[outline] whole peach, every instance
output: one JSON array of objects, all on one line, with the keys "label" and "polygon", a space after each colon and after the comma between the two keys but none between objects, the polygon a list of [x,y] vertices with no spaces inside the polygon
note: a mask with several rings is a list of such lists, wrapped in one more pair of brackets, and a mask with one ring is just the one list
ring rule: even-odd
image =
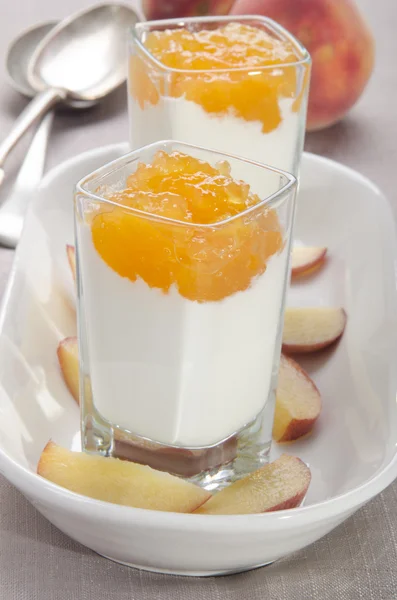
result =
[{"label": "whole peach", "polygon": [[144,14],[148,20],[176,18],[183,17],[209,15],[224,15],[228,13],[233,4],[233,0],[142,0],[142,9]]},{"label": "whole peach", "polygon": [[374,39],[353,0],[237,0],[232,9],[231,14],[256,14],[268,16],[282,25],[301,41],[311,54],[312,60],[312,70],[308,109],[307,130],[314,130],[326,127],[340,120],[356,102],[364,90],[373,69],[374,61]]}]

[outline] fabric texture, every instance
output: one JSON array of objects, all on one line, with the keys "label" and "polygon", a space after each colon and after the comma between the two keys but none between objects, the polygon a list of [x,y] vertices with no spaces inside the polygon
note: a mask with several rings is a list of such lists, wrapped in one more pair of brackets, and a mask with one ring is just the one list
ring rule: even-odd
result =
[{"label": "fabric texture", "polygon": [[195,578],[162,575],[136,570],[119,565],[101,557],[70,539],[53,526],[33,508],[23,496],[4,479],[0,477],[0,600],[179,600],[395,600],[397,596],[397,482],[326,537],[311,546],[272,565],[242,574],[221,577]]}]

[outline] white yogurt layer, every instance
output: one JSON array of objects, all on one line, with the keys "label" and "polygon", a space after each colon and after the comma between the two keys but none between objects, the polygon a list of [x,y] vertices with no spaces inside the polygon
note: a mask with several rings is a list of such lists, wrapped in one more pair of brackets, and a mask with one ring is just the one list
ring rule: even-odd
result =
[{"label": "white yogurt layer", "polygon": [[277,331],[282,301],[287,255],[286,250],[270,259],[265,273],[256,279],[248,289],[216,302],[200,303],[184,299],[174,287],[166,294],[150,287],[141,280],[134,282],[120,276],[106,265],[93,246],[90,227],[82,226],[78,237],[84,285],[84,303],[91,378],[95,406],[105,419],[137,434],[166,444],[188,446],[204,446],[214,444],[229,436],[256,417],[265,404],[270,390]]},{"label": "white yogurt layer", "polygon": [[137,149],[147,144],[162,140],[174,140],[197,145],[247,158],[297,174],[299,159],[302,147],[304,121],[297,112],[292,111],[293,99],[281,99],[279,103],[282,119],[278,127],[268,133],[263,133],[261,121],[248,121],[232,115],[212,115],[205,111],[200,105],[182,98],[161,97],[157,105],[146,105],[143,111],[133,97],[129,94],[130,112],[130,138],[132,149]]}]

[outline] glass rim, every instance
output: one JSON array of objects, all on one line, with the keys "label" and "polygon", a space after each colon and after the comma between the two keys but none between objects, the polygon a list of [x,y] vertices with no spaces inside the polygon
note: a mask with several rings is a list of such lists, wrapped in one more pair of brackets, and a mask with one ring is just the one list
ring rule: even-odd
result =
[{"label": "glass rim", "polygon": [[[300,41],[296,38],[287,30],[275,21],[267,17],[256,15],[225,15],[222,16],[187,17],[180,19],[169,19],[140,22],[136,23],[130,30],[133,40],[146,57],[158,68],[166,72],[184,74],[215,73],[246,72],[254,72],[293,67],[310,64],[311,60],[310,54]],[[243,67],[233,67],[217,69],[180,69],[169,67],[154,57],[152,53],[148,51],[137,34],[137,32],[147,30],[152,27],[161,26],[162,29],[167,28],[167,25],[174,25],[183,26],[183,24],[202,23],[231,22],[229,21],[258,21],[267,25],[269,29],[280,37],[286,39],[293,44],[294,48],[301,54],[301,58],[293,62],[287,63],[275,63],[270,65]]]},{"label": "glass rim", "polygon": [[[210,230],[224,226],[240,218],[253,213],[262,207],[272,208],[290,192],[297,188],[297,178],[290,173],[272,166],[232,154],[221,152],[201,146],[173,140],[162,140],[143,146],[109,162],[79,180],[75,186],[75,194],[81,194],[89,197],[94,201],[121,208],[135,215],[166,224],[172,224],[180,227]],[[169,145],[177,145],[215,154],[225,159],[229,158],[250,164],[258,168],[273,172],[285,178],[285,182],[282,187],[256,204],[237,214],[217,222],[207,224],[182,221],[144,211],[115,202],[87,189],[86,184],[110,175],[113,171],[117,170],[117,166],[120,162],[127,163],[137,160],[142,152],[154,148],[163,149]]]}]

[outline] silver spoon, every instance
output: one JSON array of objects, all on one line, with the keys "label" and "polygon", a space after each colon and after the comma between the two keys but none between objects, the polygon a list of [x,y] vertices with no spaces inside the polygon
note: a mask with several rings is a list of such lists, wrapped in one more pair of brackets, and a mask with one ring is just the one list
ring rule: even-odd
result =
[{"label": "silver spoon", "polygon": [[31,102],[17,119],[12,130],[7,137],[0,145],[0,184],[4,176],[3,165],[9,153],[31,125],[57,103],[64,102],[76,107],[86,106],[90,103],[94,104],[107,95],[124,82],[126,77],[126,41],[128,29],[134,25],[139,17],[133,9],[123,4],[105,4],[92,7],[76,14],[61,22],[46,35],[35,51],[28,68],[28,79],[33,88],[42,91]]},{"label": "silver spoon", "polygon": [[[15,248],[19,240],[23,224],[23,218],[29,201],[39,185],[44,169],[47,144],[53,118],[53,113],[48,113],[42,120],[37,128],[18,174],[17,178],[10,193],[0,208],[0,243],[4,246]],[[9,83],[24,96],[33,97],[36,93],[29,83],[27,75],[28,65],[33,53],[45,35],[56,25],[55,21],[35,26],[26,30],[15,39],[9,47],[6,59],[6,67]]]}]

